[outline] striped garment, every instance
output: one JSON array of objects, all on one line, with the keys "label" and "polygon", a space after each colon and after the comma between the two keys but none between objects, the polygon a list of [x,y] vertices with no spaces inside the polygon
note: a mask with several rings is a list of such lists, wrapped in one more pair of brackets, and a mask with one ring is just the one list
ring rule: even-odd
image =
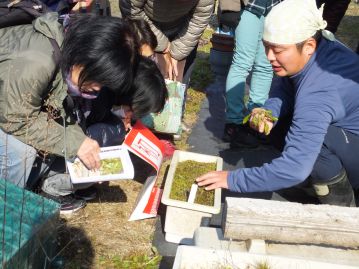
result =
[{"label": "striped garment", "polygon": [[266,16],[272,8],[283,0],[248,0],[245,9],[254,14],[258,16]]}]

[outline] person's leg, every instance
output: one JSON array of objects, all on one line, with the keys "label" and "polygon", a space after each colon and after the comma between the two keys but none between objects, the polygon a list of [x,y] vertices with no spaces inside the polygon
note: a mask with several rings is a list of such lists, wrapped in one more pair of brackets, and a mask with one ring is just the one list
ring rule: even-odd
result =
[{"label": "person's leg", "polygon": [[55,197],[68,195],[73,194],[76,190],[90,187],[94,183],[89,183],[77,184],[73,185],[71,181],[70,175],[66,171],[66,167],[65,161],[63,157],[55,157],[49,168],[48,174],[46,176],[41,187],[42,191]]},{"label": "person's leg", "polygon": [[336,32],[339,25],[341,21],[344,16],[347,9],[350,3],[350,0],[323,0],[325,1],[320,1],[319,5],[320,4],[324,3],[323,18],[327,21],[327,25],[326,29],[334,33]]},{"label": "person's leg", "polygon": [[36,150],[32,147],[24,143],[17,139],[13,136],[7,134],[0,129],[0,179],[6,180],[13,183],[19,187],[24,188],[25,186],[36,157]]},{"label": "person's leg", "polygon": [[254,64],[252,70],[252,75],[250,84],[249,99],[247,107],[249,111],[256,107],[261,107],[265,102],[268,98],[268,95],[272,81],[273,77],[273,71],[271,65],[268,60],[265,53],[265,49],[262,40],[264,20],[263,16],[260,18],[261,24],[260,30],[257,37],[258,38],[257,43],[257,50],[255,59]]},{"label": "person's leg", "polygon": [[186,58],[186,62],[184,67],[182,83],[186,84],[188,88],[189,86],[191,74],[193,70],[197,53],[198,43],[193,50],[191,52]]},{"label": "person's leg", "polygon": [[353,188],[359,188],[359,163],[356,157],[356,155],[359,150],[359,136],[355,135],[335,126],[329,126],[321,151],[319,154],[312,171],[311,175],[311,179],[313,186],[320,201],[323,203],[346,206],[350,206],[354,205],[354,197]]},{"label": "person's leg", "polygon": [[258,44],[258,37],[263,27],[263,23],[260,18],[250,12],[243,10],[241,13],[241,19],[235,31],[235,51],[233,57],[232,63],[230,67],[226,82],[226,122],[229,123],[242,124],[242,122],[246,112],[244,101],[245,87],[246,79],[254,63],[256,56]]},{"label": "person's leg", "polygon": [[186,59],[182,59],[184,60],[178,61],[177,65],[178,75],[175,80],[181,82],[183,81],[184,71],[184,70],[186,63]]},{"label": "person's leg", "polygon": [[258,39],[263,27],[263,23],[259,17],[245,10],[241,11],[241,12],[241,20],[236,29],[235,36],[236,44],[231,66],[226,81],[226,121],[223,138],[222,139],[227,142],[231,142],[231,148],[242,147],[254,147],[258,146],[259,142],[251,132],[248,126],[242,124],[244,116],[248,113],[244,101],[246,79],[254,63],[256,57],[258,44]]}]

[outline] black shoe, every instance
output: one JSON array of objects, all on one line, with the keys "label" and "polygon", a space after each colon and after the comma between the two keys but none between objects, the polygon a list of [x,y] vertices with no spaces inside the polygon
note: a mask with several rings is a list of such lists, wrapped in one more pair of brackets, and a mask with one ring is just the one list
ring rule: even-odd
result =
[{"label": "black shoe", "polygon": [[60,214],[71,214],[85,207],[87,202],[82,199],[76,199],[72,194],[64,196],[55,196],[42,192],[41,195],[47,198],[59,203],[60,205]]},{"label": "black shoe", "polygon": [[334,205],[351,207],[355,207],[355,195],[352,187],[347,176],[345,169],[343,168],[338,175],[335,176],[328,181],[315,183],[315,179],[312,178],[313,182],[313,186],[317,196],[319,200],[322,204],[327,204]]},{"label": "black shoe", "polygon": [[255,136],[260,144],[265,145],[270,145],[272,144],[270,138],[269,140],[269,136],[262,133],[257,132],[253,130],[252,134],[256,133]]},{"label": "black shoe", "polygon": [[91,186],[91,187],[84,189],[80,189],[75,191],[74,196],[75,198],[80,199],[87,201],[90,201],[96,199],[97,195],[97,188],[95,186]]},{"label": "black shoe", "polygon": [[226,125],[225,123],[224,131],[222,139],[225,142],[231,142],[236,133],[238,132],[239,126],[241,126],[241,125],[233,123],[227,123]]},{"label": "black shoe", "polygon": [[255,148],[259,146],[259,142],[255,135],[253,133],[251,129],[246,125],[237,125],[237,128],[235,133],[232,139],[230,144],[230,148]]}]

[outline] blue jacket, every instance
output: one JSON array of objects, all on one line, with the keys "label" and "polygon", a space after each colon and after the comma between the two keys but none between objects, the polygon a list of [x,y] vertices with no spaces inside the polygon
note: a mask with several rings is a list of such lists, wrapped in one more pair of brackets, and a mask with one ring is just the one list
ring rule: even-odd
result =
[{"label": "blue jacket", "polygon": [[288,113],[293,111],[293,120],[285,141],[285,146],[281,156],[260,167],[239,169],[229,173],[228,178],[229,190],[243,192],[272,191],[294,186],[304,181],[310,174],[322,146],[329,125],[334,125],[355,134],[359,135],[359,56],[337,41],[330,41],[323,38],[319,44],[318,48],[303,69],[297,74],[291,77],[280,78],[274,83],[264,107],[273,111],[274,116],[281,117]]}]

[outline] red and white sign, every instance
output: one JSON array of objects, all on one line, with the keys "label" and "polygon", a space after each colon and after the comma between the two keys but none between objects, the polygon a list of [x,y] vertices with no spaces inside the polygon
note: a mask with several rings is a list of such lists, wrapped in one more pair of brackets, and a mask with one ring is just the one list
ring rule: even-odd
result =
[{"label": "red and white sign", "polygon": [[146,127],[139,121],[136,123],[127,135],[123,144],[133,153],[154,167],[157,173],[157,175],[148,177],[142,189],[137,198],[134,209],[129,219],[130,221],[154,217],[157,215],[157,212],[161,198],[162,190],[155,185],[157,178],[158,173],[162,163],[164,152],[164,146],[162,142]]},{"label": "red and white sign", "polygon": [[124,143],[128,148],[128,150],[132,152],[153,166],[156,170],[158,172],[160,168],[163,158],[164,146],[162,142],[146,127],[138,120],[137,123],[133,126],[131,130],[126,137]]}]

